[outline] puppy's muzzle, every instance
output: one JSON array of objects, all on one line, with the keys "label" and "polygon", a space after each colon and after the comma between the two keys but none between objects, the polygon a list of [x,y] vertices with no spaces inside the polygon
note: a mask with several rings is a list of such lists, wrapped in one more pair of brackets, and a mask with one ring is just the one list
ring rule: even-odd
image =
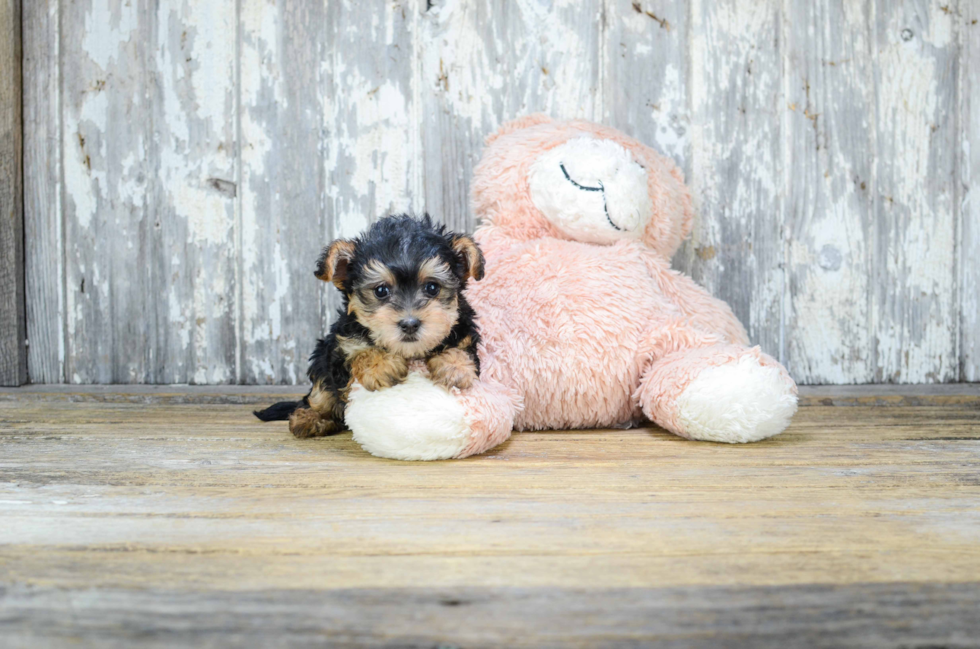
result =
[{"label": "puppy's muzzle", "polygon": [[403,335],[407,338],[414,338],[418,332],[421,326],[421,321],[417,318],[413,316],[409,316],[404,318],[398,322],[398,326]]}]

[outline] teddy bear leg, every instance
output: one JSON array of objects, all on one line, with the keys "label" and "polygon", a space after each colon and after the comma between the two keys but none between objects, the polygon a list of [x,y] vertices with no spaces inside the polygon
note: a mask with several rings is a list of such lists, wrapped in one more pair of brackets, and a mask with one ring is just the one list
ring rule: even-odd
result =
[{"label": "teddy bear leg", "polygon": [[717,344],[702,348],[677,351],[655,361],[643,375],[636,397],[645,415],[660,426],[680,436],[694,440],[736,443],[758,441],[778,434],[786,428],[797,408],[797,387],[782,365],[756,347],[750,348],[727,344]]},{"label": "teddy bear leg", "polygon": [[384,390],[370,391],[355,383],[351,390],[345,412],[345,420],[356,441],[371,454],[381,457],[403,460],[434,460],[465,457],[483,452],[505,441],[511,435],[516,401],[510,391],[499,383],[481,380],[465,391],[438,386],[418,372],[412,371],[403,383]]}]

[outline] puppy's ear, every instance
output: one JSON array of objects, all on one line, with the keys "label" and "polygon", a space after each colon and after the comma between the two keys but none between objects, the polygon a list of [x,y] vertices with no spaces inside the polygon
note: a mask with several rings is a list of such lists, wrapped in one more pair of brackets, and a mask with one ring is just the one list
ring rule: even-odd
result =
[{"label": "puppy's ear", "polygon": [[466,235],[453,235],[451,241],[451,245],[462,265],[463,270],[461,274],[462,278],[479,280],[484,277],[484,256],[475,242],[472,238]]},{"label": "puppy's ear", "polygon": [[332,282],[338,289],[343,290],[343,284],[348,274],[348,267],[354,256],[355,244],[347,240],[340,239],[333,242],[323,250],[318,260],[314,274],[319,279],[326,282]]}]

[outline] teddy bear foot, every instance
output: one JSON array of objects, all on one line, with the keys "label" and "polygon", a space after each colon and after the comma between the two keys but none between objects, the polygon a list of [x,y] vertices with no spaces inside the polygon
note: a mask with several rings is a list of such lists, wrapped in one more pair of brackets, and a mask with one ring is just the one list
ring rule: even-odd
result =
[{"label": "teddy bear foot", "polygon": [[677,399],[677,421],[682,435],[695,440],[734,443],[754,442],[779,434],[788,426],[797,409],[796,390],[785,379],[781,367],[765,366],[752,356],[745,356],[735,362],[707,369],[699,374],[683,391]]},{"label": "teddy bear foot", "polygon": [[797,388],[785,369],[776,360],[761,352],[758,347],[746,348],[736,345],[721,344],[709,347],[678,352],[667,356],[653,365],[641,381],[637,397],[645,415],[669,431],[686,438],[695,440],[732,443],[753,442],[779,434],[787,427],[797,408]]},{"label": "teddy bear foot", "polygon": [[355,383],[350,393],[345,413],[346,424],[353,433],[353,439],[372,455],[399,460],[436,460],[465,457],[483,452],[506,440],[511,433],[514,409],[512,395],[500,386],[479,382],[464,392],[439,386],[418,372],[413,370],[404,382],[387,389],[372,392]]}]

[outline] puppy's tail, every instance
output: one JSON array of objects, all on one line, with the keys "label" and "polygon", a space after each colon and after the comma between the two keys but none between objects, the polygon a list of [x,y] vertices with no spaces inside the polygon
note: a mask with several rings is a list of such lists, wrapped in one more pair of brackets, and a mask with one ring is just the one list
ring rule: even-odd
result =
[{"label": "puppy's tail", "polygon": [[270,421],[285,420],[298,408],[304,403],[301,401],[285,401],[274,404],[263,410],[253,411],[253,414],[259,419],[266,422]]}]

